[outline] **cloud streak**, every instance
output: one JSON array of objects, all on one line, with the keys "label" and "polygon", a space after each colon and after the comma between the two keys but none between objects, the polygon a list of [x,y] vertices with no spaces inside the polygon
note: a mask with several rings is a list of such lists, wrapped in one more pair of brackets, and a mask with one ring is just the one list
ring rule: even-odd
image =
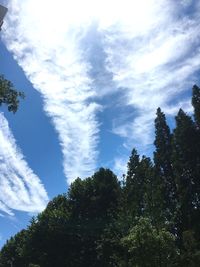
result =
[{"label": "cloud streak", "polygon": [[[196,72],[200,69],[200,49],[199,45],[200,35],[199,25],[200,21],[199,10],[199,4],[195,4],[194,1],[183,1],[179,3],[172,1],[146,1],[140,1],[140,5],[143,6],[145,13],[137,7],[133,10],[132,17],[136,17],[136,21],[130,17],[120,21],[118,25],[112,25],[108,28],[101,28],[105,33],[104,49],[107,55],[107,70],[113,74],[113,80],[118,88],[123,91],[126,96],[125,100],[121,105],[132,107],[136,110],[131,119],[127,120],[113,120],[113,132],[121,136],[126,139],[125,143],[131,143],[145,152],[144,147],[152,144],[153,128],[156,108],[160,106],[168,116],[175,115],[180,107],[190,113],[192,109],[190,103],[190,93],[183,97],[197,80]],[[193,11],[189,15],[185,9],[186,5]],[[146,3],[150,4],[146,8]]]},{"label": "cloud streak", "polygon": [[21,151],[17,146],[14,138],[9,128],[8,123],[3,114],[0,113],[0,175],[0,210],[9,215],[14,215],[13,210],[17,210],[29,212],[38,212],[42,211],[45,207],[48,201],[48,197],[43,185],[39,179],[28,166]]},{"label": "cloud streak", "polygon": [[[92,87],[92,82],[88,74],[90,67],[84,59],[82,51],[79,47],[79,43],[84,36],[84,29],[79,28],[73,28],[68,20],[70,15],[69,10],[66,15],[63,6],[55,5],[46,1],[18,1],[10,1],[10,15],[7,21],[7,29],[5,32],[5,39],[8,46],[32,83],[35,88],[42,94],[44,101],[44,108],[47,114],[51,117],[58,134],[64,158],[64,170],[68,183],[72,182],[77,176],[85,177],[91,174],[96,167],[98,135],[98,123],[96,119],[96,113],[100,106],[88,100],[96,94]],[[12,30],[12,25],[16,25],[15,29]],[[47,5],[49,10],[45,12]],[[72,15],[69,19],[73,20]],[[59,2],[63,4],[64,0]],[[16,38],[12,38],[15,34]]]}]

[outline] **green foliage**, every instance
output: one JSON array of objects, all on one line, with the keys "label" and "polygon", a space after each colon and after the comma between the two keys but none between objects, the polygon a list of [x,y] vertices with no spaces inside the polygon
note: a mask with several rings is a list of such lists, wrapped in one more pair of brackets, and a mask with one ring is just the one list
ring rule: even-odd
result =
[{"label": "green foliage", "polygon": [[181,254],[180,261],[180,265],[184,267],[190,266],[193,267],[199,267],[200,259],[200,248],[198,242],[196,241],[194,232],[190,230],[188,230],[183,232],[183,253]]},{"label": "green foliage", "polygon": [[76,242],[78,246],[82,256],[81,262],[79,266],[102,266],[102,260],[104,263],[104,257],[98,255],[98,251],[97,247],[99,247],[102,239],[102,236],[107,225],[116,217],[118,209],[121,191],[120,185],[116,177],[110,170],[101,168],[98,172],[96,172],[93,176],[82,181],[78,178],[72,185],[68,193],[70,203],[72,208],[71,213],[72,219],[76,228],[76,233],[79,233],[79,237]]},{"label": "green foliage", "polygon": [[162,209],[162,213],[163,221],[170,221],[173,219],[173,215],[175,211],[176,205],[176,194],[177,192],[173,170],[172,157],[172,136],[169,128],[166,122],[165,114],[164,114],[159,107],[157,110],[157,115],[155,121],[155,139],[154,144],[156,149],[154,153],[155,172],[155,176],[159,198],[158,200],[160,204],[160,215]]},{"label": "green foliage", "polygon": [[197,205],[199,211],[200,207],[200,148],[199,150],[200,144],[200,88],[194,84],[193,89],[192,104],[194,108],[195,127],[195,140],[193,140],[196,149],[195,150],[195,174],[194,179],[195,177],[196,198],[196,207]]},{"label": "green foliage", "polygon": [[[7,267],[12,265],[16,267],[67,267],[173,267],[200,267],[200,128],[199,120],[200,108],[200,89],[194,85],[192,102],[194,109],[194,120],[181,109],[175,118],[176,126],[172,134],[166,122],[165,114],[158,108],[155,123],[155,142],[154,163],[149,157],[140,156],[134,148],[129,159],[127,173],[124,177],[124,181],[120,184],[113,172],[108,169],[101,168],[92,176],[84,180],[77,178],[71,185],[67,193],[59,196],[50,201],[45,210],[36,217],[32,219],[29,226],[7,241],[0,253],[0,267]],[[18,101],[17,105],[11,106],[9,110],[16,112]],[[0,103],[12,103],[4,100]]]},{"label": "green foliage", "polygon": [[3,267],[11,266],[11,263],[16,265],[17,266],[23,266],[24,262],[24,260],[26,256],[24,252],[25,247],[24,246],[26,242],[27,235],[27,231],[25,230],[23,230],[21,231],[9,240],[8,240],[6,244],[2,249],[0,255],[0,266]]},{"label": "green foliage", "polygon": [[13,85],[10,81],[5,79],[3,75],[0,75],[0,107],[2,104],[6,104],[8,108],[8,110],[14,113],[17,111],[19,103],[19,98],[24,98],[24,93],[16,90]]},{"label": "green foliage", "polygon": [[150,159],[143,156],[141,160],[135,149],[133,149],[131,156],[128,163],[128,169],[127,173],[125,186],[124,190],[126,195],[127,211],[129,211],[132,218],[141,216],[148,212],[150,213],[152,212],[153,200],[152,198],[153,196],[152,188],[151,188],[153,176],[153,171],[152,164]]},{"label": "green foliage", "polygon": [[200,88],[196,85],[194,85],[192,90],[193,90],[192,100],[192,104],[194,108],[194,115],[195,121],[199,128],[200,126]]},{"label": "green foliage", "polygon": [[180,109],[176,118],[176,128],[174,129],[173,140],[173,157],[174,173],[176,181],[177,187],[178,198],[177,213],[178,217],[177,218],[179,226],[180,236],[183,231],[188,229],[192,229],[194,221],[194,215],[196,208],[196,202],[198,201],[196,191],[196,181],[198,181],[198,177],[199,175],[196,171],[196,162],[197,158],[196,155],[197,151],[196,142],[196,136],[195,125],[191,117],[187,115],[184,111]]},{"label": "green foliage", "polygon": [[126,258],[127,266],[147,267],[162,266],[168,266],[166,267],[174,266],[174,261],[178,253],[177,253],[175,245],[175,237],[170,233],[164,229],[156,229],[151,223],[149,219],[145,218],[140,218],[138,222],[130,231],[128,235],[121,240],[122,245],[128,253]]}]

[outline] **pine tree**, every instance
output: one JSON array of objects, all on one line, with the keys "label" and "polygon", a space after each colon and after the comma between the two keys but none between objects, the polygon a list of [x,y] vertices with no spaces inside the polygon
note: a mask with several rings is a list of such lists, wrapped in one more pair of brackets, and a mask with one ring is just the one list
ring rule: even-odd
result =
[{"label": "pine tree", "polygon": [[194,213],[196,202],[195,174],[196,156],[196,149],[195,140],[196,136],[194,123],[191,118],[181,108],[176,117],[176,128],[174,129],[173,144],[173,163],[175,171],[175,175],[176,179],[178,196],[179,197],[178,202],[178,222],[180,235],[184,231],[192,228],[194,223],[193,213]]},{"label": "pine tree", "polygon": [[171,221],[176,208],[176,186],[174,178],[173,170],[172,165],[172,136],[169,127],[166,122],[166,118],[164,114],[159,107],[157,110],[157,116],[155,120],[155,139],[154,143],[155,147],[154,157],[155,169],[155,175],[158,183],[160,183],[160,187],[163,198],[161,199],[163,202],[163,211],[166,221]]},{"label": "pine tree", "polygon": [[136,171],[139,165],[140,160],[139,158],[139,154],[138,154],[136,149],[133,149],[128,163],[127,166],[128,167],[126,180],[127,186],[130,182],[131,184],[134,177]]},{"label": "pine tree", "polygon": [[140,174],[140,161],[139,156],[136,150],[137,149],[133,149],[128,163],[128,168],[126,180],[126,185],[125,192],[127,200],[127,208],[130,213],[132,217],[139,216],[141,215],[142,211],[142,202],[143,194],[142,196],[143,186],[143,178]]},{"label": "pine tree", "polygon": [[143,178],[143,184],[142,201],[143,213],[141,214],[142,216],[150,218],[152,222],[155,222],[154,218],[155,216],[158,218],[157,213],[158,209],[157,208],[157,202],[158,192],[157,183],[155,182],[154,175],[154,169],[153,164],[150,158],[143,156],[140,162],[140,168],[139,166],[141,178],[142,176]]},{"label": "pine tree", "polygon": [[153,217],[155,212],[155,198],[156,194],[155,185],[153,177],[154,173],[153,166],[150,158],[143,156],[141,160],[137,152],[134,148],[133,150],[128,163],[128,169],[126,178],[126,182],[125,191],[127,202],[127,209],[130,213],[133,219],[138,218],[142,216],[148,216]]}]

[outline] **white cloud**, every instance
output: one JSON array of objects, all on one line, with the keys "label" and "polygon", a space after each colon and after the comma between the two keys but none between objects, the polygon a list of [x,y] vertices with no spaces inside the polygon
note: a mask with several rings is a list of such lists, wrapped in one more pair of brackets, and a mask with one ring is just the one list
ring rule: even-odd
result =
[{"label": "white cloud", "polygon": [[[67,1],[59,1],[55,4],[48,1],[36,1],[30,0],[22,1],[14,0],[10,2],[10,13],[7,19],[7,24],[4,38],[9,49],[13,52],[15,57],[36,89],[41,93],[44,99],[44,108],[47,113],[52,119],[58,134],[64,157],[64,171],[69,183],[79,176],[85,177],[91,174],[96,167],[98,135],[98,124],[95,115],[100,106],[93,102],[88,99],[92,97],[96,94],[92,87],[92,82],[88,75],[91,66],[84,59],[83,52],[79,47],[80,41],[84,35],[84,30],[82,26],[74,28],[76,23],[73,16],[75,8],[79,12],[75,4],[67,5]],[[85,20],[85,15],[79,18]]]},{"label": "white cloud", "polygon": [[[161,106],[167,115],[173,115],[177,112],[179,107],[187,108],[187,112],[192,110],[187,96],[182,96],[196,81],[195,72],[199,70],[200,63],[200,51],[199,47],[200,33],[199,27],[200,19],[200,7],[197,3],[192,15],[186,14],[186,8],[192,5],[192,1],[144,0],[137,1],[129,0],[118,1],[110,0],[89,0],[81,1],[59,0],[55,3],[45,0],[10,0],[9,14],[5,26],[4,40],[36,89],[44,96],[44,109],[51,118],[58,133],[64,157],[64,170],[69,183],[78,176],[85,177],[91,174],[96,168],[99,125],[96,116],[99,106],[92,100],[102,96],[99,86],[95,85],[95,80],[90,77],[91,68],[95,68],[95,53],[87,57],[87,53],[90,47],[84,46],[82,41],[88,38],[87,33],[94,19],[98,25],[97,30],[101,37],[101,41],[99,44],[104,52],[105,60],[103,61],[104,67],[112,80],[112,87],[102,89],[104,97],[116,91],[123,93],[121,106],[130,106],[136,111],[132,118],[117,120],[113,121],[113,132],[123,137],[130,146],[149,147],[153,139],[153,122],[157,106]],[[91,46],[95,41],[90,37],[86,45]],[[97,77],[103,79],[105,75]],[[177,98],[181,99],[175,102]]]},{"label": "white cloud", "polygon": [[[7,205],[3,203],[0,201],[0,210],[7,214],[11,216],[15,215],[14,214]],[[0,216],[2,217],[5,215],[1,214]]]},{"label": "white cloud", "polygon": [[[195,72],[199,70],[200,64],[200,52],[199,45],[200,35],[199,24],[200,22],[199,9],[191,17],[184,13],[180,13],[182,9],[174,1],[151,1],[151,5],[146,9],[145,3],[149,1],[141,1],[148,17],[148,23],[142,11],[136,9],[140,18],[136,27],[135,22],[131,20],[125,25],[123,20],[118,26],[114,25],[110,28],[104,29],[106,35],[104,43],[104,48],[107,54],[107,68],[113,75],[113,79],[117,87],[124,91],[127,97],[125,102],[121,105],[132,107],[137,111],[131,120],[119,121],[115,120],[113,126],[113,132],[125,138],[130,145],[130,138],[136,147],[147,146],[153,143],[153,123],[155,116],[156,109],[160,106],[166,113],[166,115],[175,115],[180,107],[191,113],[192,109],[190,103],[189,96],[184,99],[181,95],[188,91],[196,81]],[[144,22],[140,26],[140,22],[144,18]],[[140,27],[145,29],[140,31]]]},{"label": "white cloud", "polygon": [[37,176],[33,172],[29,167],[26,162],[22,153],[17,146],[14,138],[9,128],[8,123],[2,113],[0,113],[0,179],[0,210],[6,213],[11,216],[14,215],[13,210],[17,210],[29,212],[39,212],[43,210],[47,204],[48,198],[47,194],[42,184]]},{"label": "white cloud", "polygon": [[113,169],[114,173],[118,176],[118,179],[123,179],[123,175],[127,173],[127,167],[128,157],[124,156],[120,156],[122,157],[116,157],[114,160]]}]

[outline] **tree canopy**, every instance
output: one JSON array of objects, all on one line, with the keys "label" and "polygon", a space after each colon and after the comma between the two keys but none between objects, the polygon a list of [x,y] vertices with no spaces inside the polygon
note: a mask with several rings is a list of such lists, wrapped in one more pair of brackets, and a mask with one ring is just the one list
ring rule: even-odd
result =
[{"label": "tree canopy", "polygon": [[28,227],[9,239],[0,251],[0,267],[14,266],[19,267],[67,267],[146,267],[200,267],[200,132],[199,121],[200,99],[200,88],[194,85],[193,89],[192,104],[194,108],[194,115],[188,115],[181,108],[175,118],[176,126],[171,132],[164,113],[158,108],[155,121],[155,151],[152,159],[145,156],[140,156],[135,148],[132,150],[123,182],[119,182],[115,174],[109,169],[100,168],[94,175],[84,180],[77,178],[71,185],[66,193],[58,196],[51,200],[44,211],[31,220]]}]

